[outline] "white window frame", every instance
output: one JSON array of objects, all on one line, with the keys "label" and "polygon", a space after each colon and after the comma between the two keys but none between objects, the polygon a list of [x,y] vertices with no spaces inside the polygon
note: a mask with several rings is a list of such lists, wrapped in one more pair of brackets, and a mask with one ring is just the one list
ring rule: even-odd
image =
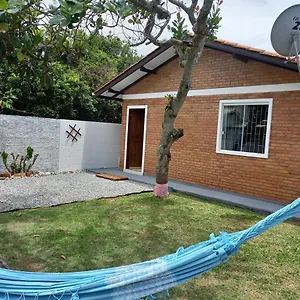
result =
[{"label": "white window frame", "polygon": [[[220,100],[219,107],[218,127],[217,134],[216,153],[223,154],[252,157],[261,158],[268,158],[269,152],[269,147],[271,127],[273,98],[267,98],[265,99],[247,99],[225,100]],[[265,145],[265,154],[258,153],[235,151],[221,149],[222,136],[223,118],[224,105],[268,105],[268,114],[267,125]]]}]

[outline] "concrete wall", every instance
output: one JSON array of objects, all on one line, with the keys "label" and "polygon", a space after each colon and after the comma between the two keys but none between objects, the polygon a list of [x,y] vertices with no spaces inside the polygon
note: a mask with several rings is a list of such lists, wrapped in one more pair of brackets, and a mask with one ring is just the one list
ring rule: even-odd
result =
[{"label": "concrete wall", "polygon": [[[39,153],[40,155],[33,169],[35,171],[43,171],[58,172],[79,170],[97,168],[109,168],[118,166],[120,146],[120,124],[115,124],[92,122],[69,120],[63,120],[28,117],[0,115],[0,152],[4,151],[25,154],[26,147],[30,145],[34,149],[35,153]],[[72,138],[67,138],[66,130],[71,131],[69,125],[74,126],[76,123],[76,129],[80,129],[81,136],[77,136],[78,140],[72,142]],[[0,161],[0,173],[5,171],[2,161]]]},{"label": "concrete wall", "polygon": [[[26,150],[27,146],[31,146],[35,152],[40,154],[35,165],[34,165],[33,170],[56,172],[59,170],[58,158],[59,154],[59,140],[58,138],[60,130],[60,120],[31,117],[13,116],[0,115],[0,152],[4,151],[4,150],[10,154],[12,152],[16,154],[26,154]],[[4,171],[4,167],[1,159],[0,166],[0,172]]]},{"label": "concrete wall", "polygon": [[[120,147],[120,124],[115,124],[92,122],[61,120],[60,135],[60,144],[59,167],[60,172],[72,170],[77,170],[97,168],[106,168],[117,167],[118,163]],[[77,136],[78,140],[77,142],[67,137],[66,131],[70,129],[69,125],[74,126],[76,123],[76,129],[80,129],[81,136]]]}]

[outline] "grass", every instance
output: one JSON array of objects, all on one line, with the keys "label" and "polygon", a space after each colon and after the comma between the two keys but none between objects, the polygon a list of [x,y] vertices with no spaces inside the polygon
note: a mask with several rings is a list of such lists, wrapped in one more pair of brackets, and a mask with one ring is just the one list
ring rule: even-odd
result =
[{"label": "grass", "polygon": [[[166,200],[156,199],[149,193],[139,195],[103,200],[95,200],[49,208],[34,209],[0,214],[0,254],[13,269],[36,271],[61,272],[95,269],[128,264],[151,259],[174,252],[181,246],[185,247],[208,239],[210,232],[218,234],[220,230],[230,232],[243,230],[264,217],[249,211],[201,201],[185,195],[173,194]],[[283,223],[242,246],[238,255],[232,257],[228,262],[193,280],[170,289],[170,299],[190,300],[227,299],[300,299],[300,226],[290,223]]]}]

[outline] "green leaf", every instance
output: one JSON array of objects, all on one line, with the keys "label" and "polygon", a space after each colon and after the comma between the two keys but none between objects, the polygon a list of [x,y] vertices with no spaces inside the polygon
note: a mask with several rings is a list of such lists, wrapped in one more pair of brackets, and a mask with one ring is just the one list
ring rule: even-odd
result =
[{"label": "green leaf", "polygon": [[13,35],[11,37],[11,41],[14,47],[17,48],[21,47],[21,43],[19,39],[20,38]]},{"label": "green leaf", "polygon": [[96,21],[97,26],[101,26],[103,24],[103,20],[102,17],[99,17]]},{"label": "green leaf", "polygon": [[36,33],[33,38],[34,45],[35,44],[39,44],[43,39],[42,33],[40,32],[36,32]]},{"label": "green leaf", "polygon": [[1,153],[1,158],[2,156],[3,160],[7,160],[8,157],[8,153],[4,151]]},{"label": "green leaf", "polygon": [[0,0],[0,9],[3,10],[7,10],[8,8],[8,4],[6,0]]},{"label": "green leaf", "polygon": [[67,8],[71,5],[67,3],[68,2],[64,0],[60,0],[58,1],[61,6],[62,7]]},{"label": "green leaf", "polygon": [[15,9],[15,8],[19,10],[19,11],[22,10],[25,4],[25,1],[23,0],[9,0],[8,5],[9,9]]},{"label": "green leaf", "polygon": [[66,2],[70,5],[79,4],[80,2],[81,1],[73,0],[66,0]]},{"label": "green leaf", "polygon": [[69,17],[70,14],[68,10],[63,7],[61,7],[61,11],[62,15],[66,17],[66,18]]},{"label": "green leaf", "polygon": [[7,13],[11,14],[15,14],[21,11],[22,9],[22,7],[20,6],[16,6],[18,7],[11,8],[7,10]]},{"label": "green leaf", "polygon": [[63,26],[65,26],[69,25],[71,21],[71,17],[69,15],[65,17],[60,24]]},{"label": "green leaf", "polygon": [[23,54],[21,49],[20,48],[17,52],[17,57],[19,61],[20,61],[24,60],[28,58],[29,57]]},{"label": "green leaf", "polygon": [[81,3],[77,3],[79,4],[75,4],[72,8],[71,7],[70,14],[74,15],[75,14],[80,13],[85,10],[84,9],[84,8],[82,4]]},{"label": "green leaf", "polygon": [[117,13],[115,6],[110,3],[106,4],[106,9],[111,12],[116,13]]},{"label": "green leaf", "polygon": [[9,30],[9,24],[7,23],[0,23],[0,32],[5,32]]},{"label": "green leaf", "polygon": [[102,3],[97,3],[93,5],[88,5],[88,8],[93,10],[98,13],[102,13],[106,12],[106,8],[104,7]]},{"label": "green leaf", "polygon": [[65,20],[65,17],[61,15],[55,15],[52,19],[51,18],[49,22],[51,26],[52,25],[57,25],[63,23],[61,22]]}]

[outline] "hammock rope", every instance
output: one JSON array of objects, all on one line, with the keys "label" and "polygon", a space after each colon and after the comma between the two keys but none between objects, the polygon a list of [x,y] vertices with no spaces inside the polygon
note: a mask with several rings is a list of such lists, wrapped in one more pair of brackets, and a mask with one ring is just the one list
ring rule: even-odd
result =
[{"label": "hammock rope", "polygon": [[120,267],[81,272],[59,273],[41,273],[9,270],[0,268],[0,300],[122,300],[136,300],[141,299],[154,300],[162,297],[166,299],[169,288],[203,274],[216,266],[227,261],[231,255],[235,254],[244,242],[261,234],[265,231],[300,212],[300,197],[298,199],[262,220],[248,229],[230,234],[222,232],[216,238],[212,233],[209,240],[190,246],[185,249],[181,247],[175,253],[149,261]]}]

